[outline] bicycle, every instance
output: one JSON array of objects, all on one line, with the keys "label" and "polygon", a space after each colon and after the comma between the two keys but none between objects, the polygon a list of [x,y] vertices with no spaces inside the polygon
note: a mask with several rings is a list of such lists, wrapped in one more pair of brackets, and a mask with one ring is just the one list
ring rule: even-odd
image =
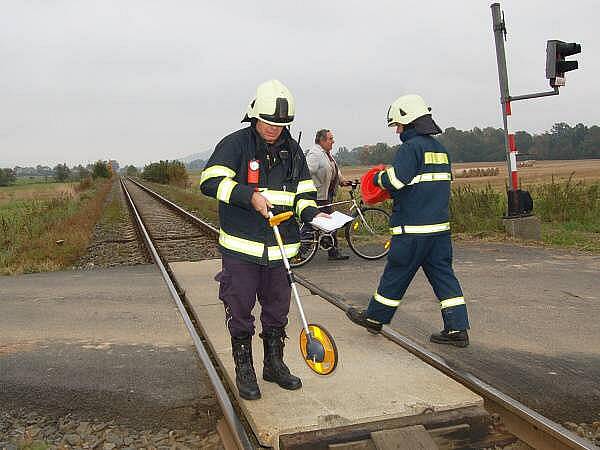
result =
[{"label": "bicycle", "polygon": [[[345,231],[345,238],[350,248],[357,256],[369,260],[377,260],[387,255],[390,245],[389,221],[390,217],[389,213],[379,207],[365,207],[363,201],[356,199],[355,191],[360,184],[358,180],[350,181],[350,200],[344,200],[320,206],[321,208],[346,204],[350,204],[350,214],[355,218],[342,227]],[[308,263],[316,254],[319,247],[326,251],[334,247],[334,238],[332,234],[342,229],[327,232],[306,224],[300,224],[301,245],[298,254],[289,260],[291,267],[299,267]]]}]

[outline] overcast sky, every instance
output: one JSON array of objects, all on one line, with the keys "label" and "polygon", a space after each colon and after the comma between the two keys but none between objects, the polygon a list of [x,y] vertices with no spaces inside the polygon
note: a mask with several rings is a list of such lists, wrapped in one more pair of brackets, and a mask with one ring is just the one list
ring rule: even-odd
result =
[{"label": "overcast sky", "polygon": [[[0,167],[66,162],[70,165],[109,158],[139,165],[160,159],[172,159],[211,149],[224,135],[241,127],[239,121],[259,82],[274,78],[282,80],[296,96],[296,118],[291,133],[303,132],[303,145],[310,143],[317,128],[332,128],[339,147],[379,142],[395,143],[397,139],[385,122],[387,107],[396,97],[408,93],[419,93],[430,103],[439,126],[469,129],[475,126],[501,126],[498,80],[489,1],[476,0],[436,1],[281,1],[233,2],[229,1],[103,0],[0,0]],[[548,129],[556,122],[600,124],[599,4],[596,0],[560,2],[511,0],[502,2],[509,33],[507,47],[511,94],[548,90],[545,74],[546,39],[581,42],[580,69],[570,73],[560,96],[514,103],[512,127],[537,132]]]}]

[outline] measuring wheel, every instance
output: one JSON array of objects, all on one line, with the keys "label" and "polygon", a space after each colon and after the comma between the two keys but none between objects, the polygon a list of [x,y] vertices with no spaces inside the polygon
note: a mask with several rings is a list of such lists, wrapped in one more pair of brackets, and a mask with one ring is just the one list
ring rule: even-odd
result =
[{"label": "measuring wheel", "polygon": [[338,357],[338,352],[334,340],[327,330],[318,324],[307,324],[311,335],[307,336],[305,329],[301,330],[299,342],[302,355],[307,365],[316,373],[322,375],[329,375],[334,371],[337,365]]}]

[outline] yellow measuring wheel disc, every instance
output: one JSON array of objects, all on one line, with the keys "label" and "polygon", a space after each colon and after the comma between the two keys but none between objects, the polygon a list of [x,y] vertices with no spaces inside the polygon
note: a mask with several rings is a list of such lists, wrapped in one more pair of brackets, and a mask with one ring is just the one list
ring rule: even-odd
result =
[{"label": "yellow measuring wheel disc", "polygon": [[332,336],[321,326],[317,324],[308,324],[309,329],[313,338],[321,343],[325,351],[323,362],[316,362],[311,359],[307,359],[307,337],[304,328],[301,330],[299,342],[301,353],[307,365],[316,373],[322,375],[329,375],[334,371],[337,365],[338,357],[338,351]]}]

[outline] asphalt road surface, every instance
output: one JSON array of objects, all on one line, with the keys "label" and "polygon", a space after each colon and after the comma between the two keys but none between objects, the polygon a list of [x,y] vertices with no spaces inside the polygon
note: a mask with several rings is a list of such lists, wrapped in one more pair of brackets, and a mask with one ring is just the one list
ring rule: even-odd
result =
[{"label": "asphalt road surface", "polygon": [[[454,248],[454,268],[463,288],[469,311],[471,324],[470,337],[471,345],[465,349],[436,345],[428,341],[429,334],[442,328],[441,316],[436,299],[422,271],[417,274],[394,318],[392,327],[450,361],[456,366],[469,371],[488,383],[514,397],[530,407],[558,422],[591,422],[600,420],[600,257],[575,252],[518,246],[510,244],[458,242]],[[354,256],[346,247],[345,252],[352,255],[348,261],[329,262],[323,250],[307,265],[296,270],[316,284],[356,305],[366,306],[377,285],[386,260],[367,261]],[[402,377],[402,373],[389,375]],[[309,318],[317,323],[319,318]]]},{"label": "asphalt road surface", "polygon": [[0,412],[18,408],[30,408],[42,414],[57,416],[69,414],[82,420],[93,419],[116,420],[120,423],[140,429],[179,428],[207,429],[214,425],[214,420],[220,413],[206,373],[199,365],[192,342],[160,275],[153,265],[85,271],[69,271],[0,278]]}]

